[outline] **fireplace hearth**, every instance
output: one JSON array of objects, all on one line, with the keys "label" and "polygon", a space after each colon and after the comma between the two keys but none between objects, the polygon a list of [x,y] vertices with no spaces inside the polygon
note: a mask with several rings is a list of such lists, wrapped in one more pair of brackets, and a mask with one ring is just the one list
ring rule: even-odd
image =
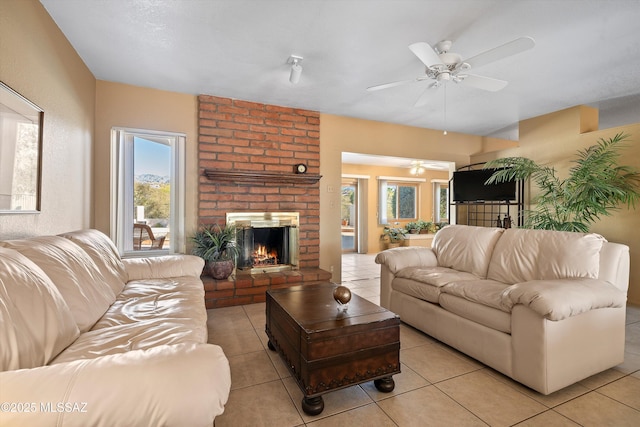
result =
[{"label": "fireplace hearth", "polygon": [[236,265],[236,274],[250,274],[294,270],[299,268],[298,258],[299,254],[299,213],[295,212],[231,212],[226,214],[226,224],[234,224],[237,229],[237,243],[240,249]]}]

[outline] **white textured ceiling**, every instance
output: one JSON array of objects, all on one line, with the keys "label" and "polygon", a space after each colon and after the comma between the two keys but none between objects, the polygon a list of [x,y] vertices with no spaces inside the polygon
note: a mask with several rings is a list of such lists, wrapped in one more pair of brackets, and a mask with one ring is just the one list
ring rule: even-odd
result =
[{"label": "white textured ceiling", "polygon": [[[509,81],[509,85],[500,92],[489,92],[451,83],[447,87],[446,127],[449,131],[517,138],[517,121],[581,104],[601,107],[601,123],[621,124],[640,121],[640,0],[436,0],[83,0],[40,0],[97,79],[185,93],[213,95],[314,110],[332,114],[438,129],[444,129],[444,90],[438,89],[424,108],[413,107],[426,83],[418,83],[376,92],[366,92],[367,86],[422,76],[424,67],[408,49],[409,44],[423,40],[432,45],[443,39],[454,40],[453,50],[466,58],[522,36],[532,36],[537,43],[533,49],[472,71],[478,74]],[[291,53],[304,57],[302,78],[297,86],[288,83],[289,67],[286,62]]]}]

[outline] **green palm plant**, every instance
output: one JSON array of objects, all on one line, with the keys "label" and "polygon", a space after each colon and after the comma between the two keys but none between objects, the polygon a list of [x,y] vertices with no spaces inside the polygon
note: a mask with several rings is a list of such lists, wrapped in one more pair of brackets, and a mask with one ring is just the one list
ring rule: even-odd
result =
[{"label": "green palm plant", "polygon": [[625,147],[622,143],[628,139],[629,135],[620,133],[609,139],[599,139],[597,143],[583,150],[579,150],[567,177],[563,180],[557,176],[554,168],[537,164],[532,160],[521,157],[500,158],[486,163],[485,168],[501,168],[488,179],[486,184],[497,183],[514,180],[531,180],[541,191],[532,202],[534,209],[525,211],[524,226],[528,228],[569,231],[587,232],[592,224],[602,216],[608,216],[621,205],[634,208],[640,196],[638,189],[640,182],[640,174],[634,167],[618,165],[619,149]]},{"label": "green palm plant", "polygon": [[238,255],[238,248],[235,241],[236,235],[236,229],[234,225],[226,225],[222,227],[217,224],[209,224],[207,225],[202,225],[196,233],[192,236],[191,240],[193,244],[192,250],[192,254],[200,257],[209,262],[232,260]]}]

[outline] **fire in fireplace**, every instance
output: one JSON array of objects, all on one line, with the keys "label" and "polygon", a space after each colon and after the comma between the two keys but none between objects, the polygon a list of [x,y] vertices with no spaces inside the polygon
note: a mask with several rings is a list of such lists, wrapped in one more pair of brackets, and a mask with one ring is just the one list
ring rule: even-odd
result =
[{"label": "fire in fireplace", "polygon": [[298,238],[299,214],[288,212],[268,212],[264,213],[252,212],[232,212],[227,214],[226,219],[227,224],[234,224],[237,229],[237,243],[240,249],[236,264],[238,273],[250,273],[280,271],[298,268],[299,243]]},{"label": "fire in fireplace", "polygon": [[256,267],[265,266],[278,265],[278,253],[276,249],[269,250],[265,245],[258,244],[256,248],[254,245],[254,250],[251,257],[252,266]]}]

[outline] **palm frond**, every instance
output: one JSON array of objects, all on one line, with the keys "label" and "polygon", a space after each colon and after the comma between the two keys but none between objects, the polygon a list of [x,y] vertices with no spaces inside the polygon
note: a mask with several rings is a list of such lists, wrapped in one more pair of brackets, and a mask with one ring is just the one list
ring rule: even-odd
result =
[{"label": "palm frond", "polygon": [[508,157],[490,161],[485,164],[483,168],[486,169],[497,169],[485,183],[486,184],[501,183],[516,180],[526,180],[540,169],[540,166],[531,160],[523,157]]},{"label": "palm frond", "polygon": [[238,248],[236,244],[236,228],[232,225],[226,225],[222,227],[217,224],[202,225],[199,229],[191,238],[193,245],[192,254],[200,257],[207,261],[212,261],[232,259],[238,254]]},{"label": "palm frond", "polygon": [[563,180],[558,177],[554,168],[537,164],[529,159],[521,157],[508,157],[487,162],[485,168],[498,168],[486,183],[498,183],[513,180],[529,180],[537,186],[539,191],[532,203],[534,208],[525,212],[524,227],[533,228],[586,232],[591,224],[603,216],[609,215],[623,204],[632,209],[640,198],[640,174],[634,167],[618,165],[620,154],[619,150],[624,147],[623,143],[630,135],[620,133],[609,139],[601,139],[586,149],[578,150],[576,159],[572,160],[572,164],[567,178]]}]

